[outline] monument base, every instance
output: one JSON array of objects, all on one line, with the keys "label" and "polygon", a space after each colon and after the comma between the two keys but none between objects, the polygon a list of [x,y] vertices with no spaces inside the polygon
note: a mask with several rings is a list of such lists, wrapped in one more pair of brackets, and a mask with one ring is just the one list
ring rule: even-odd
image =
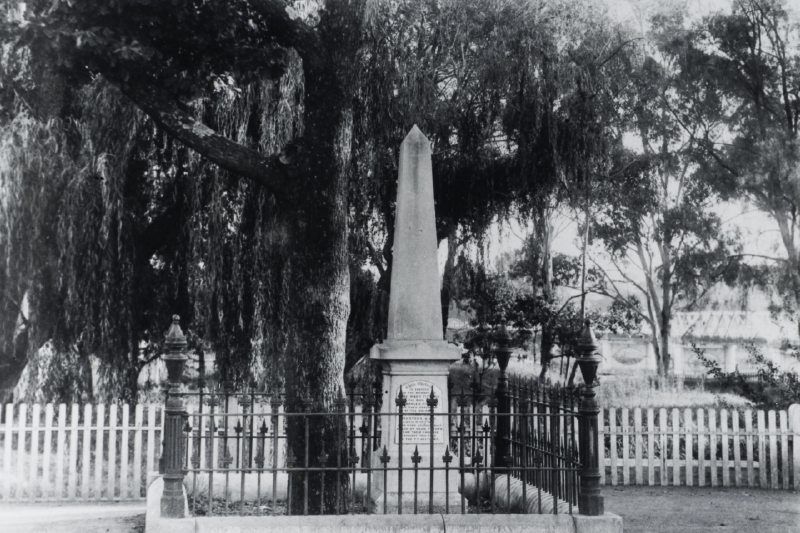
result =
[{"label": "monument base", "polygon": [[[448,449],[451,422],[448,415],[448,377],[450,364],[460,358],[460,349],[443,341],[405,341],[391,340],[372,348],[370,358],[380,363],[383,377],[383,398],[381,418],[382,432],[381,449],[376,450],[372,465],[381,465],[379,458],[385,450],[388,455],[386,488],[387,492],[387,506],[398,507],[398,493],[402,493],[402,501],[409,501],[413,513],[414,483],[414,456],[418,459],[417,483],[418,505],[428,506],[428,496],[431,490],[429,467],[434,466],[433,487],[435,498],[443,507],[448,492],[455,493],[455,501],[460,506],[457,477],[452,470],[446,482],[443,458]],[[374,496],[383,496],[383,475],[377,467],[374,473]],[[401,391],[405,404],[402,408],[402,427],[400,422],[398,401]],[[382,503],[376,509],[381,512]],[[402,463],[402,474],[398,473]]]},{"label": "monument base", "polygon": [[[404,492],[401,500],[398,492],[387,492],[385,500],[386,504],[385,508],[387,514],[429,514],[430,502],[429,493],[418,494],[416,504],[416,513],[413,493]],[[432,514],[462,514],[461,497],[457,492],[453,493],[433,493]],[[377,514],[384,514],[384,494],[379,494],[373,500],[372,513]],[[464,503],[464,513],[469,513],[469,505],[465,498]]]}]

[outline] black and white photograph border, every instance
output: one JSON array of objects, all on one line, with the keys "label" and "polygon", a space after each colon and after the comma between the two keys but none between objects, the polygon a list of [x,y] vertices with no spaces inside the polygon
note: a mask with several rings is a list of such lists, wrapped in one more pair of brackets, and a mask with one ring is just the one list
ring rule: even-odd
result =
[{"label": "black and white photograph border", "polygon": [[630,533],[800,532],[800,0],[0,0],[0,532],[498,532]]}]

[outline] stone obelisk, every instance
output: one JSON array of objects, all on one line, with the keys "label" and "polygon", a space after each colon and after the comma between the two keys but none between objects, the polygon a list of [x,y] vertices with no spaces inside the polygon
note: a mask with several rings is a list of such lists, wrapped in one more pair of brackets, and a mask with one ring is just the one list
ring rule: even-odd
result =
[{"label": "stone obelisk", "polygon": [[[405,473],[401,483],[396,471],[392,471],[386,482],[387,503],[396,509],[399,499],[407,502],[414,497],[412,454],[417,450],[420,456],[418,485],[420,506],[427,506],[430,487],[429,466],[443,466],[442,457],[449,440],[449,430],[446,416],[435,416],[433,432],[431,436],[429,398],[435,396],[435,413],[447,413],[449,403],[447,382],[449,365],[460,357],[460,350],[443,340],[430,142],[415,124],[404,140],[400,152],[387,340],[373,347],[369,357],[380,364],[383,377],[383,413],[394,416],[382,416],[382,441],[391,459],[390,468],[399,466],[401,457]],[[433,478],[434,498],[439,506],[445,497],[445,472],[435,472]],[[405,398],[402,444],[400,443],[396,401],[401,389]],[[383,476],[376,476],[376,502],[383,497]],[[458,496],[455,483],[450,483],[451,499]],[[373,466],[380,468],[380,462],[373,461]],[[421,413],[415,417],[408,413]]]}]

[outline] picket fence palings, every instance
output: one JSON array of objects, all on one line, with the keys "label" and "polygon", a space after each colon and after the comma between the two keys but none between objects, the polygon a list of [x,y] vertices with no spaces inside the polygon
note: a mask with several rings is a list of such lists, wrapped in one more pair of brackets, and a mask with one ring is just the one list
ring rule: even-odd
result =
[{"label": "picket fence palings", "polygon": [[796,490],[800,490],[800,408],[796,408],[792,410],[792,418],[790,421],[789,426],[793,434],[792,459],[792,468],[793,488]]},{"label": "picket fence palings", "polygon": [[698,460],[697,483],[698,486],[702,487],[706,485],[706,444],[705,421],[705,414],[703,409],[696,409],[697,421],[698,447]]},{"label": "picket fence palings", "polygon": [[653,408],[648,408],[647,413],[647,441],[648,477],[648,485],[653,486],[655,483],[655,475],[654,470],[656,461],[655,460],[654,449],[655,427],[655,420]]},{"label": "picket fence palings", "polygon": [[710,457],[710,485],[714,487],[718,486],[718,474],[717,451],[717,431],[716,410],[713,408],[708,408],[709,449]]},{"label": "picket fence palings", "polygon": [[134,452],[132,498],[138,498],[142,497],[141,490],[141,461],[142,441],[143,407],[141,404],[136,404],[134,412]]},{"label": "picket fence palings", "polygon": [[681,477],[680,474],[680,431],[679,412],[677,408],[673,408],[671,412],[671,418],[672,424],[671,428],[672,432],[672,486],[679,486]]},{"label": "picket fence palings", "polygon": [[37,494],[38,478],[38,460],[39,438],[39,428],[41,413],[41,408],[40,404],[34,404],[32,411],[31,436],[31,448],[29,464],[29,472],[28,477],[30,489],[29,498],[36,498]]},{"label": "picket fence palings", "polygon": [[50,499],[52,495],[51,489],[50,466],[50,457],[51,453],[54,411],[52,402],[45,405],[44,439],[42,459],[43,463],[42,482],[42,499]]},{"label": "picket fence palings", "polygon": [[609,408],[609,433],[611,438],[610,451],[611,483],[612,486],[616,486],[618,481],[617,463],[618,451],[617,447],[616,416],[616,408]]},{"label": "picket fence palings", "polygon": [[91,431],[92,421],[92,405],[87,403],[84,407],[84,411],[82,433],[82,442],[81,487],[81,499],[88,500],[90,496],[89,490],[90,470]]},{"label": "picket fence palings", "polygon": [[758,460],[759,482],[759,486],[762,488],[766,488],[767,484],[767,475],[766,442],[764,437],[765,429],[765,414],[763,410],[759,410],[757,413],[758,447]]},{"label": "picket fence palings", "polygon": [[732,410],[732,417],[733,439],[734,469],[734,484],[738,487],[742,486],[741,473],[741,440],[740,433],[739,414],[738,410]]},{"label": "picket fence palings", "polygon": [[[657,461],[662,485],[756,486],[756,468],[760,487],[776,489],[787,489],[800,486],[800,436],[793,434],[796,427],[786,411],[690,409],[648,409],[645,417],[641,407],[604,410],[601,416],[601,482],[613,484],[644,484],[655,485]],[[56,414],[53,404],[7,404],[5,408],[5,422],[1,428],[3,468],[10,467],[14,475],[4,477],[0,490],[4,501],[83,499],[142,499],[143,460],[151,473],[160,449],[159,409],[156,405],[136,405],[133,414],[128,404],[110,406],[106,423],[104,405],[58,405]],[[209,459],[219,467],[220,451],[215,438],[211,447],[204,436],[213,429],[198,423],[189,435],[186,462],[198,461],[203,468]],[[249,445],[242,439],[233,441],[243,462],[250,457]],[[271,438],[263,451],[268,464],[272,462]],[[21,487],[15,485],[15,476],[26,481]],[[259,451],[257,443],[252,452],[254,458]],[[92,470],[94,474],[94,491],[91,482]]]},{"label": "picket fence palings", "polygon": [[108,492],[107,497],[110,500],[116,500],[116,480],[117,450],[118,414],[118,408],[117,404],[110,404],[109,409],[108,450],[108,463],[107,488]]},{"label": "picket fence palings", "polygon": [[746,451],[748,478],[748,486],[752,487],[755,486],[754,457],[752,411],[748,408],[745,412],[745,419]]},{"label": "picket fence palings", "polygon": [[54,495],[57,500],[64,499],[64,447],[66,420],[66,405],[62,402],[58,407],[58,426],[56,440],[56,477]]},{"label": "picket fence palings", "polygon": [[129,497],[128,492],[128,465],[129,423],[129,406],[127,403],[122,405],[121,439],[120,450],[120,459],[118,462],[120,466],[120,499],[126,499]]},{"label": "picket fence palings", "polygon": [[[27,427],[27,404],[23,403],[20,406],[18,418],[17,439],[17,446],[18,452],[16,460],[17,472],[17,478],[20,482],[25,479],[24,471],[25,463],[25,434]],[[23,495],[21,486],[15,492],[15,499],[21,500]]]},{"label": "picket fence palings", "polygon": [[767,414],[768,420],[768,432],[769,454],[770,486],[770,488],[778,489],[777,446],[776,415],[775,410],[769,410]]},{"label": "picket fence palings", "polygon": [[104,441],[105,425],[105,405],[101,404],[97,406],[96,421],[96,440],[94,474],[94,499],[99,500],[102,498],[103,488]]},{"label": "picket fence palings", "polygon": [[690,408],[684,408],[684,424],[685,446],[685,486],[693,486],[693,455],[692,451],[693,445],[693,436],[692,413]]},{"label": "picket fence palings", "polygon": [[643,460],[642,455],[643,451],[642,422],[642,415],[641,408],[637,407],[634,410],[634,422],[635,456],[635,472],[634,481],[637,486],[643,484]]},{"label": "picket fence palings", "polygon": [[621,420],[620,427],[622,435],[622,455],[623,477],[623,485],[630,485],[629,441],[630,436],[629,409],[627,408],[622,408],[621,413]]},{"label": "picket fence palings", "polygon": [[788,426],[787,413],[785,410],[780,410],[779,416],[781,443],[780,447],[781,451],[780,467],[781,481],[781,489],[789,489],[789,474],[788,451],[788,438],[789,430]]},{"label": "picket fence palings", "polygon": [[668,456],[667,443],[667,410],[664,408],[659,408],[659,433],[660,441],[659,439],[660,449],[660,482],[661,486],[666,486],[668,478],[667,473],[667,460]]},{"label": "picket fence palings", "polygon": [[730,487],[729,456],[728,414],[727,409],[722,409],[720,412],[720,431],[722,443],[721,453],[722,453],[721,459],[722,469],[722,483],[723,487]]},{"label": "picket fence palings", "polygon": [[71,423],[69,433],[69,446],[68,475],[68,485],[67,498],[71,500],[75,498],[76,494],[77,476],[77,458],[79,415],[79,406],[76,404],[71,404]]},{"label": "picket fence palings", "polygon": [[[601,483],[606,484],[644,484],[645,474],[648,484],[655,484],[657,476],[663,485],[755,486],[755,470],[759,469],[759,477],[764,476],[763,487],[776,489],[793,487],[800,482],[793,473],[796,468],[800,472],[800,445],[793,447],[793,429],[786,411],[755,411],[755,418],[752,410],[702,408],[694,409],[659,409],[657,417],[654,409],[648,407],[646,421],[642,415],[642,409],[637,407],[632,412],[624,408],[604,410],[600,436],[604,453],[613,454],[602,460]],[[753,427],[760,417],[765,421]],[[655,471],[657,464],[660,469],[658,476]],[[604,446],[607,438],[610,446]],[[660,443],[656,446],[657,435]]]},{"label": "picket fence palings", "polygon": [[[4,471],[10,471],[11,465],[11,457],[12,445],[11,440],[13,435],[12,430],[13,413],[14,413],[13,405],[7,404],[5,408],[4,439],[4,456],[3,465]],[[11,488],[11,476],[4,476],[3,491],[3,497],[7,502],[10,498]]]},{"label": "picket fence palings", "polygon": [[[3,422],[0,426],[0,473],[0,501],[61,501],[111,499],[142,499],[142,460],[154,465],[156,438],[152,439],[153,453],[148,457],[142,457],[142,441],[145,432],[160,433],[160,428],[156,425],[157,407],[152,405],[152,424],[144,425],[144,406],[136,405],[136,425],[131,425],[130,405],[121,405],[122,420],[112,432],[105,424],[103,406],[68,404],[5,404]],[[128,449],[133,439],[133,461]],[[109,433],[106,449],[103,444],[108,429]],[[111,418],[119,421],[118,417],[111,413]]]}]

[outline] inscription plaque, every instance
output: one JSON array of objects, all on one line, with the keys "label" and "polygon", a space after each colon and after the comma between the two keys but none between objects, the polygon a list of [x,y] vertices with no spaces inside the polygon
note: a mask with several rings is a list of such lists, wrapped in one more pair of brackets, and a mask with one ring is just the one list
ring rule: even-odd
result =
[{"label": "inscription plaque", "polygon": [[[434,409],[434,413],[442,413],[444,406],[440,388],[428,381],[422,380],[417,380],[404,383],[401,387],[407,402],[403,410],[403,444],[411,443],[415,444],[424,443],[429,443],[431,438],[430,427],[431,420],[430,411],[427,401],[433,388],[433,394],[439,401]],[[444,424],[446,416],[434,416],[434,427],[433,442],[437,444],[444,443]],[[395,428],[395,444],[399,444],[399,416]]]}]

